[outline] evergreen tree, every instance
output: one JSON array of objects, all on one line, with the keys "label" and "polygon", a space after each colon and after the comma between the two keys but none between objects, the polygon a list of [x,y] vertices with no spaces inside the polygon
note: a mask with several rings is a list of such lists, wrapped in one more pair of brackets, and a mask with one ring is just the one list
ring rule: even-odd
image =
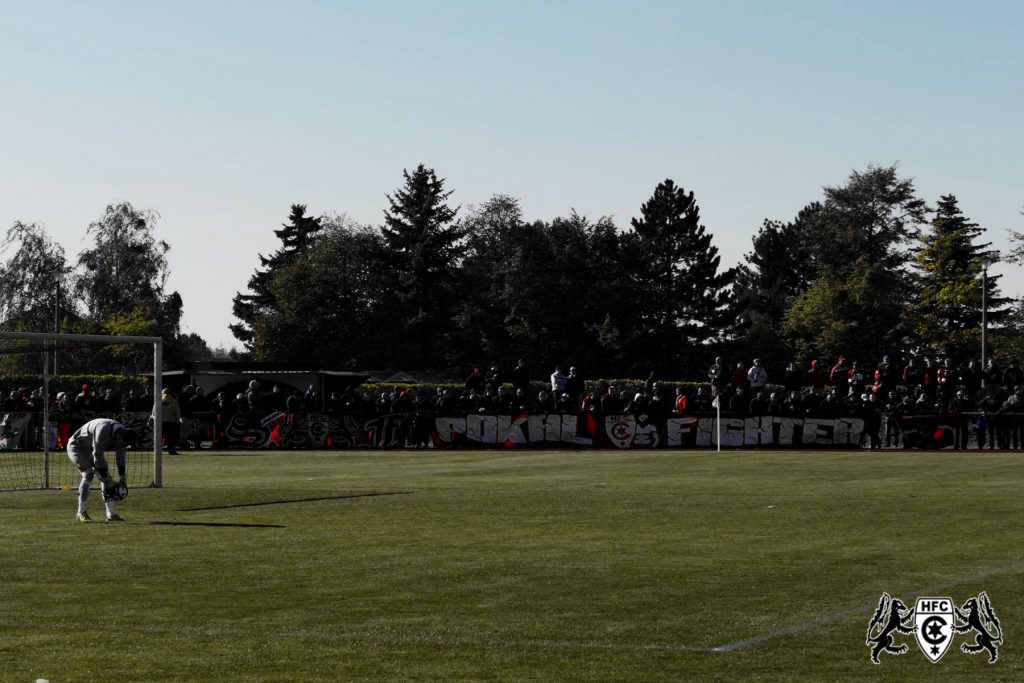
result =
[{"label": "evergreen tree", "polygon": [[886,353],[899,347],[913,325],[908,305],[913,293],[913,281],[907,267],[910,259],[907,246],[927,217],[928,209],[924,201],[918,198],[912,180],[898,178],[896,166],[870,168],[865,172],[853,172],[843,186],[825,188],[825,200],[818,215],[808,223],[805,243],[814,247],[816,279],[787,313],[784,329],[800,355],[813,357],[858,356],[862,363],[873,362]]},{"label": "evergreen tree", "polygon": [[[916,266],[920,273],[917,305],[916,330],[918,340],[931,348],[959,357],[973,355],[979,344],[982,300],[981,258],[995,260],[997,253],[989,249],[992,243],[976,243],[985,231],[962,214],[955,196],[947,195],[940,199],[930,229],[922,232],[915,258]],[[987,308],[989,322],[997,325],[1005,315],[1007,299],[998,296],[998,281],[1001,276],[990,274],[987,279]]]},{"label": "evergreen tree", "polygon": [[276,269],[268,290],[276,302],[274,315],[260,317],[256,322],[255,346],[258,360],[301,361],[327,367],[359,369],[386,366],[396,360],[401,361],[393,344],[396,335],[393,315],[386,302],[397,283],[389,279],[390,271],[379,262],[383,240],[379,232],[356,224],[342,216],[322,219],[323,230],[314,237],[302,257]]},{"label": "evergreen tree", "polygon": [[465,287],[457,303],[459,308],[455,320],[459,334],[454,362],[457,367],[465,368],[524,354],[514,348],[505,325],[507,309],[503,300],[508,282],[519,280],[513,273],[511,256],[521,247],[525,227],[519,200],[506,195],[495,195],[479,207],[471,207],[460,225],[466,234],[466,251],[462,266],[463,281],[472,285]]},{"label": "evergreen tree", "polygon": [[753,250],[745,255],[745,262],[738,267],[734,289],[740,313],[742,332],[736,348],[738,357],[748,359],[760,357],[769,371],[779,369],[791,359],[789,347],[780,331],[786,312],[798,296],[806,291],[807,283],[805,275],[806,259],[802,246],[794,233],[793,225],[765,220],[757,235],[753,239]]},{"label": "evergreen tree", "polygon": [[401,276],[396,294],[401,307],[400,324],[405,328],[408,347],[407,362],[421,368],[446,364],[445,358],[451,348],[452,328],[450,322],[457,310],[456,296],[460,261],[465,249],[463,242],[465,230],[453,222],[459,207],[452,208],[446,203],[452,192],[444,190],[444,179],[438,179],[434,171],[421,164],[413,172],[403,171],[404,185],[388,196],[389,209],[385,211],[385,226],[382,230],[392,265]]},{"label": "evergreen tree", "polygon": [[305,253],[314,237],[322,228],[320,219],[306,215],[306,205],[292,204],[288,223],[273,232],[281,242],[281,247],[268,257],[258,255],[260,265],[248,281],[248,293],[237,293],[233,300],[233,313],[238,322],[229,326],[234,336],[244,343],[249,352],[255,351],[255,327],[261,318],[274,315],[278,307],[278,303],[270,289],[270,285],[279,269],[289,265]]},{"label": "evergreen tree", "polygon": [[637,363],[636,372],[651,368],[661,374],[679,373],[682,368],[696,367],[726,338],[735,322],[735,312],[730,288],[735,274],[734,270],[719,272],[720,258],[700,220],[699,209],[692,192],[688,193],[668,179],[658,185],[652,196],[641,208],[641,217],[632,219],[632,230],[623,237],[625,256],[633,266],[631,275],[637,302],[637,326],[631,331],[630,350]]}]

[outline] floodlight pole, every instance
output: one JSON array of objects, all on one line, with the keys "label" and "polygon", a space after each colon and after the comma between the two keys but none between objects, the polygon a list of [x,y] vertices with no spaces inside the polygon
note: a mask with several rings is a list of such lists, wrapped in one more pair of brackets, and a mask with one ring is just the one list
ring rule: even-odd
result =
[{"label": "floodlight pole", "polygon": [[982,308],[981,331],[981,385],[984,390],[986,387],[985,381],[986,363],[987,333],[987,272],[991,262],[988,257],[981,258],[982,276]]},{"label": "floodlight pole", "polygon": [[[59,334],[59,329],[60,301],[61,285],[64,275],[63,271],[57,271],[55,278],[54,323],[54,334]],[[54,340],[53,357],[53,377],[59,376],[58,355],[58,344]]]}]

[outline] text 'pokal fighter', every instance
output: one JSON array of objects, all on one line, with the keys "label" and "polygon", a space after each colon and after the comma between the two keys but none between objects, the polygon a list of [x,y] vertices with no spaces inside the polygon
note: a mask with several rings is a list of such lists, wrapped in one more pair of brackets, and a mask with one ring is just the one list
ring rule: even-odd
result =
[{"label": "text 'pokal fighter'", "polygon": [[[106,509],[106,521],[111,522],[125,521],[115,512],[115,502],[127,497],[126,472],[126,448],[135,445],[137,438],[135,432],[115,420],[100,418],[87,422],[72,434],[67,445],[68,456],[79,470],[82,476],[79,488],[77,520],[83,522],[91,522],[87,504],[93,480],[96,474],[100,474],[101,488]],[[110,473],[105,454],[110,449],[114,449],[119,479],[116,483]]]}]

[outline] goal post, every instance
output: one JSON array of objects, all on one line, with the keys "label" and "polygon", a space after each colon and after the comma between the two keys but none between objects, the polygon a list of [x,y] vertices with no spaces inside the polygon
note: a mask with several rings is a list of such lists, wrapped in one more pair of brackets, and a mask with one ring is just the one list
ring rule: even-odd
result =
[{"label": "goal post", "polygon": [[[135,471],[131,485],[162,487],[162,389],[163,341],[161,337],[147,336],[14,332],[0,331],[0,340],[29,344],[29,352],[42,350],[42,414],[14,414],[1,410],[4,430],[0,433],[0,490],[60,487],[62,480],[67,478],[65,463],[70,467],[70,460],[60,451],[52,452],[57,441],[50,398],[50,377],[47,359],[51,350],[55,353],[59,345],[71,342],[90,344],[126,344],[153,345],[153,365],[152,444],[152,478],[149,483],[136,478],[141,474]],[[12,422],[16,419],[22,430],[40,430],[37,440],[34,433],[17,438],[16,432],[7,426],[10,417]],[[18,457],[17,475],[5,476],[5,458],[14,463],[13,457]],[[41,452],[35,446],[41,442]],[[140,446],[146,441],[140,438]],[[129,466],[129,477],[133,474]]]}]

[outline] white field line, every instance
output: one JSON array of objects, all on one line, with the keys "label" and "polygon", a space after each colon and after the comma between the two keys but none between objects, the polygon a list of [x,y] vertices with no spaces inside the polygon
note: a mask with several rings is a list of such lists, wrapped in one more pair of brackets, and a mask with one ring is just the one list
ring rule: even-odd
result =
[{"label": "white field line", "polygon": [[[711,652],[726,653],[751,647],[768,641],[786,637],[807,631],[854,616],[872,613],[877,606],[876,602],[868,606],[849,609],[810,619],[785,628],[760,634],[746,639],[737,640],[709,648]],[[943,584],[916,590],[898,597],[909,603],[918,596],[940,595],[944,591],[968,583],[989,577],[1012,573],[1024,570],[1024,562],[1000,567],[957,578]]]},{"label": "white field line", "polygon": [[[292,638],[356,643],[377,641],[398,644],[428,644],[440,647],[471,646],[581,650],[642,651],[678,653],[730,653],[801,633],[854,616],[870,614],[876,607],[876,603],[809,619],[791,626],[715,646],[705,647],[666,643],[626,643],[537,639],[471,638],[425,635],[403,635],[390,631],[377,634],[364,631],[347,633],[305,630],[266,632],[198,627],[185,627],[181,628],[112,624],[41,623],[35,622],[0,622],[3,628],[50,631],[96,631],[118,633],[143,633],[216,637],[265,638]],[[908,602],[921,595],[938,595],[951,588],[990,577],[1024,571],[1024,563],[1017,563],[957,578],[945,583],[913,591],[899,596]]]}]

